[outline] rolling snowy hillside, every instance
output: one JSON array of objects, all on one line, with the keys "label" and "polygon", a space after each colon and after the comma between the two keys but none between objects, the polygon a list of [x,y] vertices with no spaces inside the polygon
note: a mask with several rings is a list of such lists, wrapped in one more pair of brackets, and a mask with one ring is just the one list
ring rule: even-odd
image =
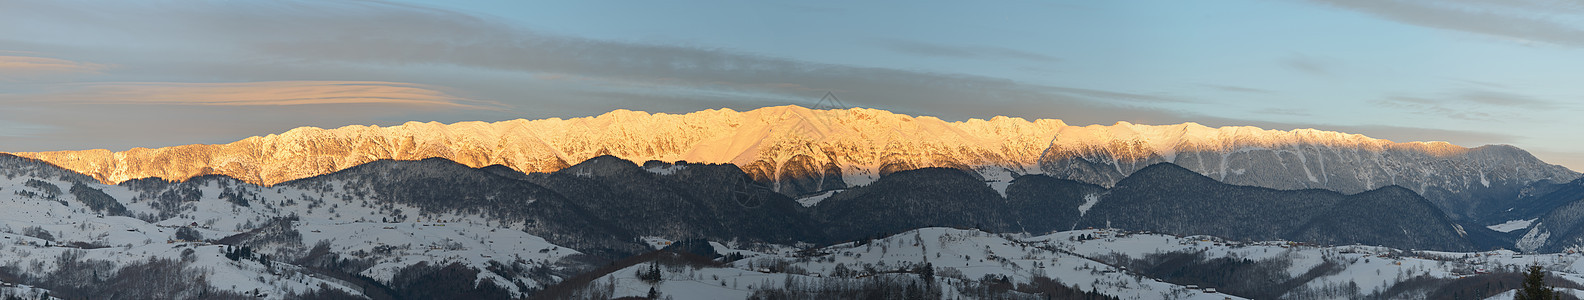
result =
[{"label": "rolling snowy hillside", "polygon": [[[1545,267],[1563,292],[1584,295],[1584,254],[1520,255],[1511,251],[1463,252],[1412,251],[1372,246],[1316,246],[1284,241],[1235,242],[1209,236],[1177,236],[1105,229],[1074,230],[1041,235],[999,234],[948,228],[922,228],[879,238],[810,249],[768,245],[730,245],[712,242],[712,251],[734,259],[723,265],[657,255],[561,288],[563,297],[646,297],[652,288],[658,295],[684,299],[720,299],[794,297],[866,297],[865,287],[892,285],[917,287],[918,293],[947,299],[962,298],[1044,299],[1030,294],[1041,283],[1052,283],[1078,291],[1092,291],[1125,299],[1360,299],[1481,298],[1495,296],[1516,287],[1521,277],[1515,272],[1534,263]],[[658,277],[643,278],[649,270],[658,270]]]},{"label": "rolling snowy hillside", "polygon": [[[525,174],[503,167],[473,168],[446,160],[382,161],[265,187],[222,176],[205,176],[177,182],[155,179],[130,180],[114,186],[34,159],[0,155],[0,240],[0,294],[73,298],[118,295],[134,298],[398,299],[415,298],[604,298],[658,294],[680,299],[707,298],[887,297],[968,298],[1117,297],[1123,299],[1200,299],[1257,298],[1315,299],[1441,295],[1492,296],[1515,284],[1517,268],[1537,262],[1552,271],[1558,285],[1576,290],[1584,280],[1580,254],[1519,254],[1515,252],[1432,252],[1359,245],[1320,246],[1253,235],[1230,237],[1156,234],[1115,229],[1070,229],[1081,224],[1108,224],[1125,219],[1129,207],[1166,193],[1214,207],[1219,200],[1192,196],[1206,191],[1240,201],[1271,202],[1302,198],[1334,205],[1315,208],[1316,217],[1275,213],[1308,224],[1291,237],[1345,245],[1331,238],[1383,237],[1356,242],[1458,248],[1463,231],[1438,216],[1427,202],[1401,187],[1351,195],[1319,190],[1291,191],[1228,185],[1174,165],[1146,168],[1111,188],[1039,175],[1018,177],[1001,191],[958,169],[930,168],[897,172],[868,185],[831,192],[819,201],[800,202],[752,183],[751,176],[732,165],[682,164],[641,166],[610,155],[548,173]],[[1217,221],[1239,218],[1181,210],[1204,218],[1182,220],[1202,227],[1158,229],[1184,233],[1270,224]],[[1381,211],[1405,212],[1394,221],[1365,224],[1350,220]],[[1134,222],[1115,222],[1118,227],[1149,228]],[[1405,237],[1393,236],[1397,230],[1422,233]],[[1246,209],[1277,206],[1235,204]]]},{"label": "rolling snowy hillside", "polygon": [[[326,190],[285,186],[261,187],[223,177],[203,177],[177,184],[143,181],[111,186],[37,162],[11,157],[4,159],[0,184],[0,239],[0,281],[49,289],[54,295],[69,298],[115,293],[132,298],[166,299],[228,297],[286,299],[321,293],[353,295],[401,294],[424,285],[417,278],[448,266],[469,275],[459,280],[487,282],[509,295],[528,295],[581,269],[580,253],[519,230],[522,224],[509,224],[480,215],[426,213],[420,208],[350,194],[342,182],[326,182]],[[94,209],[90,195],[105,195],[124,211]],[[247,247],[253,255],[236,260],[225,253]]]}]

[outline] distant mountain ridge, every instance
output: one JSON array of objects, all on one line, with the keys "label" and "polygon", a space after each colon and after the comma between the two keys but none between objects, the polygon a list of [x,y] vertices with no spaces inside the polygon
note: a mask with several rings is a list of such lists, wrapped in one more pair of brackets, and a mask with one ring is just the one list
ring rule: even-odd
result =
[{"label": "distant mountain ridge", "polygon": [[1234,239],[1267,240],[1279,239],[1334,244],[1386,245],[1390,247],[1471,250],[1476,248],[1469,239],[1467,230],[1453,223],[1427,200],[1406,188],[1391,186],[1349,195],[1320,189],[1284,190],[1225,184],[1170,163],[1159,163],[1139,170],[1100,195],[1098,203],[1088,210],[1078,227],[1111,227],[1184,234],[1203,234]]},{"label": "distant mountain ridge", "polygon": [[[687,268],[662,267],[665,293],[683,298],[724,298],[718,294],[684,293],[684,289],[728,288],[737,279],[782,289],[776,274],[847,280],[863,276],[939,277],[935,285],[950,289],[990,275],[958,272],[995,272],[997,278],[1017,278],[1028,273],[1088,289],[1130,287],[1106,291],[1141,298],[1167,298],[1190,284],[1214,286],[1231,295],[1306,295],[1300,284],[1340,280],[1378,291],[1407,279],[1384,280],[1395,273],[1440,275],[1451,288],[1465,282],[1457,269],[1503,268],[1534,263],[1509,251],[1437,254],[1468,259],[1449,261],[1410,257],[1403,249],[1463,251],[1482,247],[1417,194],[1397,186],[1351,195],[1317,189],[1287,190],[1231,185],[1169,163],[1150,165],[1109,187],[1040,175],[1022,175],[1001,190],[970,173],[950,167],[897,171],[870,184],[824,193],[824,200],[811,203],[773,192],[733,164],[639,164],[612,156],[596,157],[555,172],[526,174],[498,165],[474,168],[440,158],[412,161],[380,160],[344,170],[265,187],[217,174],[183,180],[139,179],[111,185],[41,161],[0,153],[0,186],[5,189],[3,228],[7,255],[0,255],[1,293],[20,291],[70,298],[103,298],[133,293],[134,298],[395,299],[563,299],[559,285],[610,281],[628,284],[614,288],[637,296],[650,287],[641,277],[656,248],[705,254]],[[1273,239],[1332,245],[1382,245],[1314,248]],[[1385,276],[1363,277],[1351,274],[1383,269]],[[1556,262],[1573,262],[1564,256],[1535,255]],[[1275,282],[1288,282],[1277,289],[1250,289]],[[1200,294],[1199,298],[1222,299],[1224,294]],[[1572,191],[1571,184],[1544,190]],[[1120,229],[1071,230],[1090,226]]]},{"label": "distant mountain ridge", "polygon": [[[1040,160],[1041,169],[1049,175],[1110,186],[1139,169],[1159,163],[1169,162],[1226,183],[1290,190],[1316,188],[1352,194],[1394,185],[1407,188],[1426,197],[1455,219],[1484,222],[1507,210],[1531,183],[1564,182],[1579,178],[1579,174],[1564,167],[1548,164],[1519,148],[1507,145],[1494,145],[1466,148],[1442,142],[1399,143],[1357,135],[1308,129],[1281,131],[1244,127],[1211,128],[1191,123],[1166,126],[1152,126],[1121,123],[1115,126],[1068,127],[1058,134]],[[1097,139],[1111,142],[1094,143]]]},{"label": "distant mountain ridge", "polygon": [[[152,203],[157,213],[140,217],[157,221],[195,214],[193,202],[211,201],[226,208],[289,200],[308,203],[309,210],[342,200],[344,205],[381,208],[378,215],[352,217],[390,219],[393,223],[449,216],[475,215],[586,253],[616,257],[641,253],[642,247],[632,241],[642,236],[759,242],[831,244],[926,227],[974,228],[994,232],[1053,232],[1087,227],[1141,230],[1187,235],[1204,234],[1236,239],[1263,240],[1280,239],[1338,245],[1359,243],[1392,247],[1457,251],[1474,249],[1466,233],[1418,195],[1397,186],[1351,195],[1322,190],[1281,190],[1225,184],[1170,163],[1150,165],[1111,188],[1036,174],[1017,178],[1003,196],[967,171],[935,167],[895,172],[868,185],[841,190],[809,207],[758,184],[741,185],[750,175],[733,165],[692,163],[673,165],[671,172],[659,172],[613,156],[599,156],[556,172],[526,174],[497,166],[473,168],[440,158],[411,161],[381,160],[332,173],[261,187],[217,174],[177,182],[158,179],[138,179],[111,186],[88,182],[88,177],[30,159],[0,154],[0,173],[73,182],[91,189],[132,189],[139,196],[106,196],[106,203]],[[282,192],[301,195],[277,199]],[[91,201],[74,191],[79,201]]]},{"label": "distant mountain ridge", "polygon": [[1324,188],[1350,194],[1397,184],[1424,195],[1456,219],[1481,220],[1494,203],[1514,199],[1530,182],[1568,182],[1580,174],[1539,160],[1511,145],[1466,148],[1441,142],[1400,143],[1358,135],[1307,129],[1285,131],[1243,127],[1212,128],[1193,123],[1161,126],[1130,124],[1070,126],[1060,120],[999,117],[952,122],[926,116],[909,116],[876,109],[818,110],[781,105],[742,112],[726,109],[672,115],[619,110],[595,117],[444,124],[411,122],[393,127],[353,126],[331,129],[307,127],[221,145],[191,145],[122,151],[95,150],[15,153],[55,164],[110,184],[148,176],[177,180],[216,173],[263,186],[325,174],[382,159],[405,160],[443,158],[475,168],[498,164],[524,173],[553,172],[603,154],[634,161],[733,163],[756,180],[783,194],[796,195],[871,183],[884,174],[936,166],[964,170],[982,179],[1005,182],[1024,174],[1042,174],[1107,186],[1148,165],[1168,161],[1223,182],[1282,189]]}]

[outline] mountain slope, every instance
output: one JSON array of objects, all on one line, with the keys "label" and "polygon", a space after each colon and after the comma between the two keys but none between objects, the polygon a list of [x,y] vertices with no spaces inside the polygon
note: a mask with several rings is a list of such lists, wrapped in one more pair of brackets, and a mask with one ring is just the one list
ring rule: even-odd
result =
[{"label": "mountain slope", "polygon": [[868,186],[838,193],[816,205],[814,217],[822,222],[826,231],[837,241],[855,239],[879,233],[894,233],[921,227],[940,226],[1002,230],[1012,229],[1020,218],[995,191],[986,187],[981,181],[960,170],[945,168],[927,168],[893,173]]},{"label": "mountain slope", "polygon": [[[1524,233],[1517,243],[1518,249],[1525,251],[1561,251],[1565,249],[1578,249],[1584,245],[1584,178],[1563,184],[1549,185],[1543,192],[1526,196],[1525,201],[1547,206],[1556,207],[1538,218],[1534,219],[1533,225],[1524,230],[1514,231]],[[1545,205],[1549,203],[1562,203],[1559,205],[1553,204]]]},{"label": "mountain slope", "polygon": [[1465,148],[1441,142],[1397,143],[1358,135],[1307,129],[1288,131],[1267,130],[1251,127],[1230,127],[1212,128],[1192,123],[1164,126],[1137,125],[1124,122],[1111,126],[1064,127],[1054,138],[1049,149],[1040,158],[1041,169],[1050,175],[1110,186],[1131,173],[1156,163],[1169,162],[1226,183],[1291,190],[1317,188],[1352,194],[1394,185],[1404,187],[1423,195],[1456,220],[1485,220],[1510,207],[1506,202],[1515,199],[1529,184],[1544,180],[1556,182],[1570,181],[1580,176],[1576,172],[1538,160],[1524,150],[1504,145]]},{"label": "mountain slope", "polygon": [[555,171],[600,155],[612,155],[634,161],[648,160],[735,163],[763,182],[774,182],[784,173],[824,173],[833,166],[861,184],[874,180],[887,165],[902,169],[936,166],[995,166],[1028,172],[1056,129],[1066,125],[1058,120],[1028,120],[1000,117],[987,121],[947,122],[931,117],[914,117],[870,109],[816,111],[791,105],[739,112],[728,109],[702,111],[684,115],[660,114],[618,110],[597,117],[444,124],[411,122],[394,127],[350,126],[334,129],[300,128],[276,135],[253,137],[225,145],[191,145],[153,149],[139,148],[121,152],[101,150],[18,153],[72,169],[109,183],[147,177],[180,179],[209,174],[223,174],[265,186],[331,172],[381,159],[410,160],[438,157],[477,167],[499,164],[527,173]]},{"label": "mountain slope", "polygon": [[802,208],[791,199],[760,186],[741,184],[753,181],[733,165],[687,164],[673,166],[669,173],[663,174],[651,172],[631,162],[612,156],[600,156],[556,172],[519,175],[525,181],[548,188],[565,197],[567,204],[596,214],[587,218],[619,229],[625,237],[662,236],[672,239],[739,239],[756,242],[792,243],[819,239],[818,227],[806,218]]},{"label": "mountain slope", "polygon": [[1108,227],[1182,234],[1201,234],[1238,239],[1259,240],[1279,239],[1327,244],[1363,244],[1412,249],[1472,250],[1474,246],[1460,227],[1449,220],[1427,200],[1404,188],[1393,186],[1351,195],[1316,189],[1290,191],[1224,184],[1176,165],[1163,163],[1139,170],[1110,189],[1079,223],[1080,227]]},{"label": "mountain slope", "polygon": [[[383,299],[425,292],[447,292],[463,283],[491,299],[519,298],[589,267],[584,254],[529,233],[510,210],[465,209],[471,206],[517,207],[550,202],[553,197],[510,179],[491,180],[487,174],[444,160],[375,163],[340,172],[264,188],[224,176],[204,176],[178,182],[150,178],[106,186],[85,176],[31,159],[0,154],[0,186],[6,193],[0,196],[0,232],[7,255],[0,255],[0,294],[17,292],[12,283],[48,289],[48,294],[63,298],[204,299],[300,299],[315,294],[334,299],[364,298]],[[425,194],[420,190],[435,190],[447,180],[490,183],[492,187],[475,193]],[[570,234],[601,233],[596,229],[552,228]],[[230,256],[244,246],[253,254]],[[506,202],[532,199],[529,205],[512,205]],[[598,249],[599,244],[583,243],[581,248]],[[563,235],[557,240],[580,241]],[[117,206],[123,214],[109,213]]]},{"label": "mountain slope", "polygon": [[727,109],[678,114],[657,114],[620,110],[595,117],[444,124],[411,122],[393,127],[350,126],[334,129],[300,128],[276,135],[250,138],[224,145],[193,145],[114,152],[99,150],[16,153],[71,169],[110,184],[148,176],[178,180],[217,173],[264,186],[324,174],[379,160],[414,160],[444,158],[473,168],[500,165],[523,173],[552,172],[604,154],[632,161],[731,163],[774,191],[790,196],[868,184],[889,173],[931,167],[962,169],[982,178],[1012,178],[1016,175],[1045,173],[1053,177],[1109,186],[1143,167],[1167,161],[1227,183],[1283,189],[1322,188],[1351,194],[1397,184],[1424,195],[1455,219],[1481,221],[1519,195],[1528,184],[1541,181],[1564,182],[1578,178],[1580,174],[1540,161],[1522,150],[1508,146],[1463,147],[1437,142],[1398,143],[1358,135],[1307,129],[1285,131],[1243,127],[1212,128],[1192,123],[1158,126],[1130,124],[1070,126],[1059,120],[1030,120],[1002,117],[948,123],[935,117],[902,115],[874,109],[816,110],[783,105],[742,112]]}]

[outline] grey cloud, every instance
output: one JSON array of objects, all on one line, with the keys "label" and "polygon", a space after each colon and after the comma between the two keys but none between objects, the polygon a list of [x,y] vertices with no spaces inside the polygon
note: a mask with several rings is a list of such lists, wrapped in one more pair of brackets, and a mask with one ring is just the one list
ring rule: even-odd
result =
[{"label": "grey cloud", "polygon": [[1261,114],[1275,115],[1298,116],[1312,116],[1313,114],[1308,111],[1299,109],[1285,108],[1264,108],[1253,111],[1254,113]]},{"label": "grey cloud", "polygon": [[1391,96],[1385,98],[1372,101],[1375,104],[1388,107],[1413,110],[1422,113],[1444,115],[1453,113],[1454,111],[1436,100],[1409,96]]},{"label": "grey cloud", "polygon": [[1458,119],[1478,121],[1504,121],[1517,118],[1521,113],[1560,108],[1565,106],[1555,102],[1542,100],[1526,95],[1497,90],[1480,88],[1464,88],[1437,96],[1429,97],[1396,95],[1373,101],[1374,103],[1387,107],[1407,110],[1422,114],[1449,117]]},{"label": "grey cloud", "polygon": [[1475,80],[1461,79],[1449,78],[1449,79],[1462,84],[1473,86],[1481,88],[1492,88],[1503,89],[1510,88],[1509,86],[1502,84],[1491,82]]},{"label": "grey cloud", "polygon": [[1320,59],[1301,54],[1286,58],[1280,61],[1281,65],[1290,69],[1314,75],[1327,76],[1331,75],[1331,72],[1324,61]]},{"label": "grey cloud", "polygon": [[0,10],[0,31],[10,38],[77,43],[92,41],[105,45],[131,44],[135,45],[174,44],[178,46],[193,45],[229,45],[268,41],[280,41],[310,38],[393,37],[407,36],[448,37],[458,40],[503,34],[511,27],[496,27],[498,21],[455,12],[381,1],[280,1],[260,2],[238,1],[170,3],[113,3],[70,1],[50,1],[46,2],[7,2],[7,10]]},{"label": "grey cloud", "polygon": [[[170,31],[185,33],[182,39],[226,41],[219,47],[237,47],[255,54],[252,60],[270,64],[369,64],[398,67],[444,64],[480,69],[580,76],[615,82],[649,82],[671,86],[746,90],[786,96],[800,95],[811,90],[832,90],[859,94],[877,104],[895,101],[928,102],[969,101],[1003,98],[1053,99],[1071,101],[1164,101],[1168,98],[1138,94],[1031,85],[998,78],[847,66],[791,60],[715,49],[605,41],[547,34],[518,28],[492,20],[450,12],[374,2],[334,2],[321,9],[318,3],[289,2],[278,7],[247,7],[241,10],[228,4],[203,3],[177,8],[178,14],[159,9],[129,9],[113,18],[80,21],[107,26],[147,19],[167,20],[153,25],[137,25],[121,29],[152,37]],[[291,10],[291,14],[275,12]]]},{"label": "grey cloud", "polygon": [[1530,96],[1484,89],[1465,90],[1457,96],[1466,102],[1490,105],[1523,107],[1524,108],[1547,109],[1556,107],[1556,103],[1540,100]]},{"label": "grey cloud", "polygon": [[[108,80],[147,81],[149,77],[172,82],[339,81],[343,80],[404,82],[434,86],[460,98],[499,102],[508,111],[421,111],[384,108],[351,112],[347,104],[321,104],[329,114],[290,115],[281,107],[181,107],[165,110],[134,108],[130,105],[67,106],[61,103],[33,104],[52,112],[93,109],[78,115],[140,125],[161,136],[142,134],[111,135],[97,130],[109,125],[92,122],[66,123],[60,113],[10,115],[8,119],[55,127],[46,140],[0,139],[11,150],[46,150],[27,147],[100,147],[156,146],[182,139],[221,142],[301,125],[331,126],[422,120],[456,121],[594,115],[617,108],[678,112],[721,107],[747,108],[786,104],[810,105],[825,91],[835,91],[847,104],[955,119],[1022,113],[1026,117],[1061,118],[1077,123],[1110,123],[1120,120],[1148,122],[1186,122],[1182,114],[1152,105],[1183,100],[1145,93],[1037,85],[991,77],[850,66],[786,59],[718,49],[596,40],[550,34],[519,28],[493,19],[440,10],[380,2],[203,2],[170,4],[81,3],[52,1],[19,3],[0,12],[0,45],[45,48],[85,57],[107,57],[118,66]],[[190,115],[217,116],[233,125],[197,130],[179,125],[203,120],[179,120],[170,117]],[[45,34],[19,29],[19,24],[52,24],[55,32]],[[75,35],[68,43],[49,35]],[[1022,59],[1049,59],[1025,54]]]},{"label": "grey cloud", "polygon": [[[0,118],[14,123],[29,124],[34,128],[17,135],[0,135],[0,151],[42,151],[84,149],[101,149],[124,150],[133,147],[158,147],[200,143],[229,143],[248,136],[274,134],[302,126],[330,128],[356,124],[388,126],[401,124],[411,116],[407,110],[390,107],[349,104],[328,104],[309,109],[294,108],[289,106],[254,106],[245,108],[246,113],[238,113],[238,108],[218,106],[188,106],[100,104],[91,108],[55,106],[10,107],[0,112]],[[399,116],[380,121],[387,116]]]},{"label": "grey cloud", "polygon": [[1166,102],[1189,103],[1194,101],[1186,99],[1162,96],[1150,95],[1122,92],[1089,89],[1062,87],[1047,87],[1050,91],[1058,92],[1080,97],[1086,97],[1098,101],[1118,100],[1140,102],[1147,102],[1162,103]]},{"label": "grey cloud", "polygon": [[352,81],[265,81],[261,82],[227,83],[118,82],[107,82],[70,84],[54,93],[25,95],[21,97],[0,95],[0,99],[15,98],[12,102],[24,102],[29,97],[57,103],[234,106],[260,106],[350,104],[429,106],[459,109],[495,109],[498,105],[485,101],[476,101],[455,97],[423,85],[392,82]]},{"label": "grey cloud", "polygon": [[1044,54],[1000,47],[974,46],[962,46],[902,40],[886,39],[879,41],[879,45],[889,50],[900,53],[925,56],[959,58],[988,59],[1012,59],[1039,62],[1060,62],[1060,58]]},{"label": "grey cloud", "polygon": [[[354,124],[395,125],[410,120],[451,122],[469,120],[497,121],[518,118],[571,117],[594,115],[618,108],[665,112],[684,112],[723,107],[745,109],[784,104],[812,105],[824,91],[835,91],[846,104],[956,120],[1004,115],[1028,118],[1058,118],[1075,125],[1109,124],[1122,120],[1143,124],[1171,124],[1192,121],[1214,126],[1249,125],[1275,129],[1314,128],[1352,132],[1396,140],[1444,140],[1462,145],[1511,142],[1516,138],[1503,134],[1389,126],[1335,126],[1222,119],[1170,109],[1171,105],[1193,102],[1147,91],[1117,91],[1038,85],[991,77],[850,66],[803,61],[709,48],[607,41],[557,35],[517,27],[486,17],[384,2],[293,2],[85,3],[40,1],[6,3],[0,14],[0,48],[70,53],[71,59],[116,65],[103,73],[106,80],[191,82],[322,81],[378,81],[423,84],[459,98],[499,102],[510,110],[424,110],[349,104],[317,104],[312,111],[281,106],[146,105],[31,103],[22,108],[6,100],[0,120],[33,128],[0,132],[2,151],[30,151],[93,148],[153,147],[194,143],[225,143],[247,136],[281,132],[297,126],[337,127]],[[1054,57],[1007,55],[990,50],[969,55],[947,46],[939,55],[1035,61]],[[1286,64],[1305,73],[1329,74],[1324,61],[1299,55]],[[1434,105],[1442,97],[1397,98],[1403,105]],[[1516,98],[1474,94],[1470,105],[1491,105],[1479,100]],[[0,91],[37,87],[0,85]],[[48,31],[30,30],[46,23]]]},{"label": "grey cloud", "polygon": [[1561,20],[1577,19],[1579,13],[1584,12],[1584,4],[1570,1],[1520,0],[1468,0],[1446,1],[1422,0],[1310,0],[1316,2],[1373,15],[1383,18],[1413,25],[1528,41],[1538,41],[1562,45],[1577,46],[1584,45],[1584,28],[1577,23],[1569,23]]},{"label": "grey cloud", "polygon": [[1468,105],[1460,100],[1455,98],[1438,100],[1407,96],[1394,96],[1372,101],[1381,106],[1407,110],[1417,113],[1473,121],[1498,121],[1498,117],[1490,113]]},{"label": "grey cloud", "polygon": [[1406,96],[1394,96],[1380,101],[1387,103],[1398,105],[1433,105],[1439,103],[1439,101],[1430,99]]},{"label": "grey cloud", "polygon": [[1272,93],[1272,91],[1263,89],[1227,85],[1207,84],[1203,84],[1201,85],[1215,90],[1227,92],[1245,93],[1266,94]]}]

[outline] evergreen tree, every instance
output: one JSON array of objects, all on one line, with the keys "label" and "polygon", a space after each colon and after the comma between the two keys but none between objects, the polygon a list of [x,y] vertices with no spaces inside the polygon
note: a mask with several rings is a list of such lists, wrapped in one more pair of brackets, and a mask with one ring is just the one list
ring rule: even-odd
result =
[{"label": "evergreen tree", "polygon": [[844,263],[838,263],[834,268],[831,274],[833,277],[844,278],[851,276],[853,271],[848,268]]},{"label": "evergreen tree", "polygon": [[1542,267],[1538,265],[1531,265],[1528,270],[1525,276],[1525,280],[1515,296],[1515,300],[1547,300],[1560,299],[1552,288],[1545,285],[1544,280],[1546,274]]},{"label": "evergreen tree", "polygon": [[657,263],[651,263],[649,268],[647,270],[641,269],[637,271],[636,277],[643,281],[653,284],[657,283],[663,280],[663,276]]},{"label": "evergreen tree", "polygon": [[920,300],[924,299],[924,294],[922,290],[921,290],[916,283],[912,283],[910,282],[905,292],[905,298],[909,300]]}]

